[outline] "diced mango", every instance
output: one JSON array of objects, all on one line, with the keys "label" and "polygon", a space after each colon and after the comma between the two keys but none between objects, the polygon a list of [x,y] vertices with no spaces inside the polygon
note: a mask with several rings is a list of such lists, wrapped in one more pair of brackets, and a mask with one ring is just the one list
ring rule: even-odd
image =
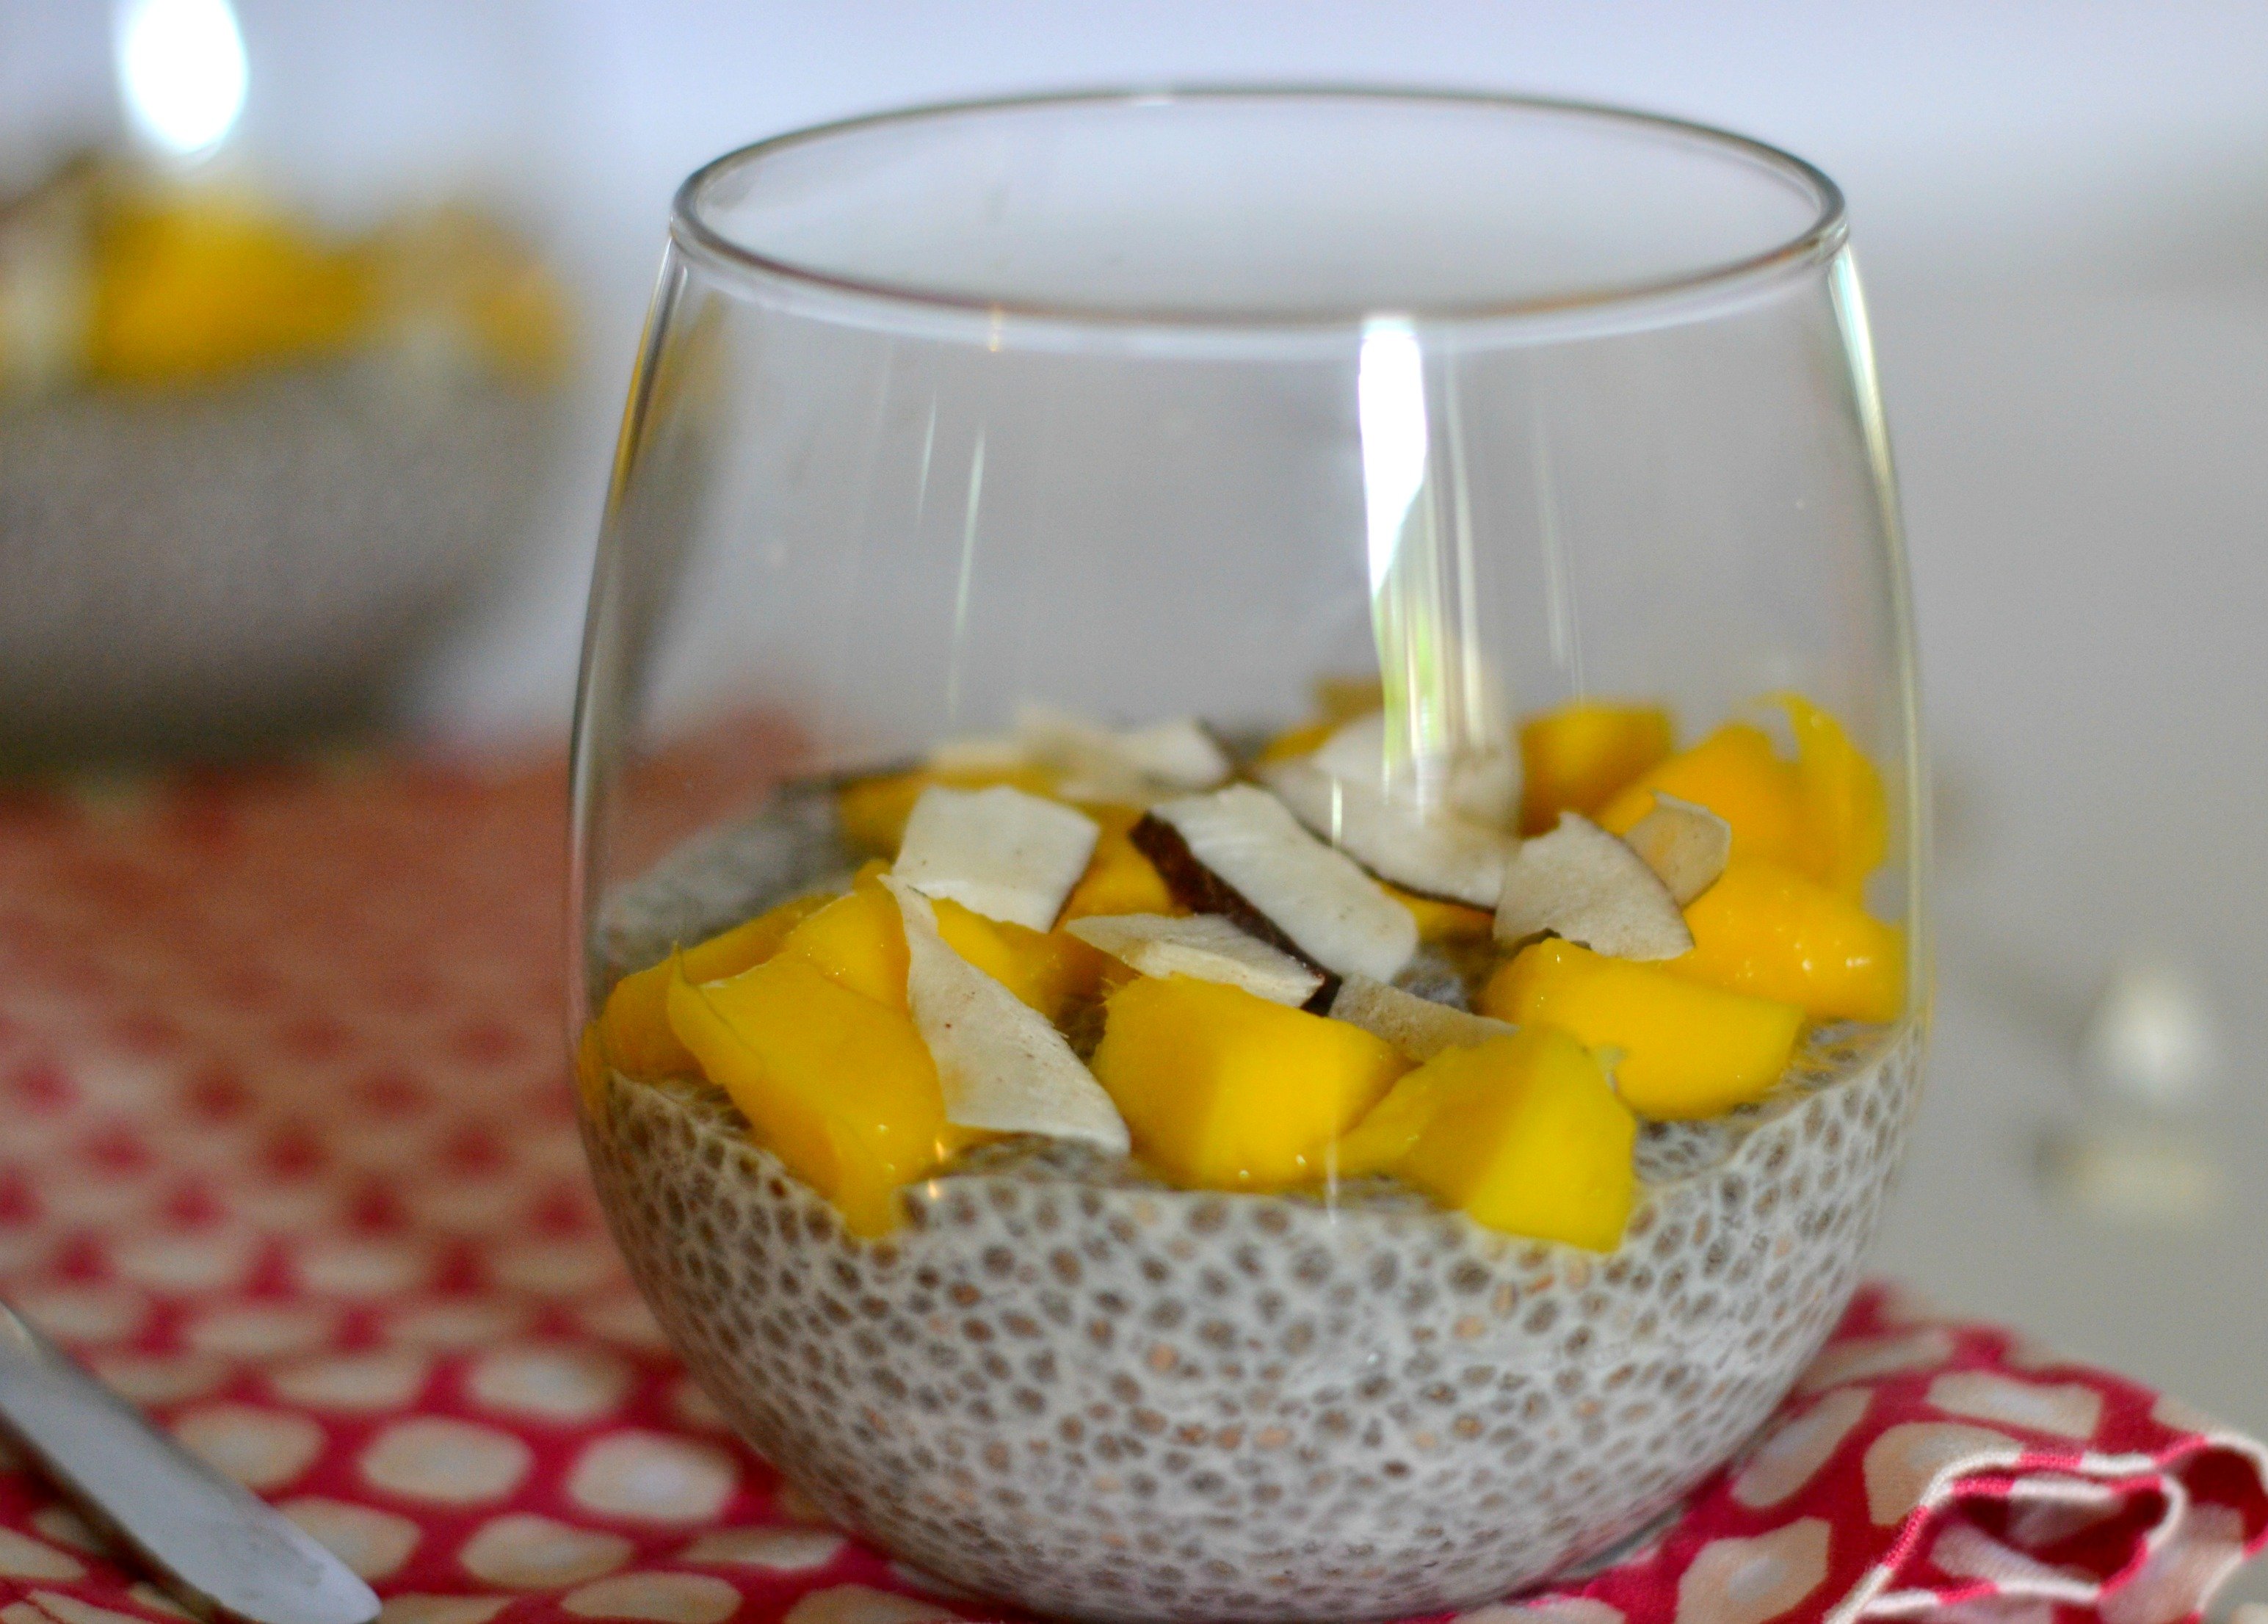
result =
[{"label": "diced mango", "polygon": [[1395,1173],[1441,1107],[1447,1080],[1454,1074],[1438,1069],[1429,1062],[1403,1074],[1339,1141],[1329,1170],[1346,1179]]},{"label": "diced mango", "polygon": [[906,1008],[907,951],[898,903],[874,877],[862,874],[850,893],[832,901],[796,925],[779,946],[777,957],[804,963],[845,988],[902,1013]]},{"label": "diced mango", "polygon": [[946,898],[933,901],[941,936],[961,957],[1003,984],[1023,1003],[1053,1022],[1072,1000],[1094,996],[1114,959],[1061,930],[1042,933],[1011,922],[991,920]]},{"label": "diced mango", "polygon": [[1189,911],[1174,899],[1155,864],[1131,842],[1130,831],[1145,814],[1141,808],[1103,803],[1081,803],[1079,808],[1096,821],[1101,831],[1087,869],[1067,899],[1057,924],[1088,916],[1133,914],[1182,915]]},{"label": "diced mango", "polygon": [[1448,1049],[1401,1079],[1342,1146],[1342,1170],[1373,1162],[1491,1229],[1605,1252],[1617,1246],[1637,1194],[1632,1154],[1638,1123],[1589,1050],[1565,1032],[1541,1025],[1471,1047]]},{"label": "diced mango", "polygon": [[[860,873],[850,893],[830,902],[792,930],[779,948],[780,956],[805,961],[833,981],[898,1011],[906,1010],[908,959],[902,915],[895,899],[879,883],[880,863]],[[934,900],[940,933],[959,955],[1006,986],[1019,999],[1053,1021],[1073,998],[1094,996],[1109,962],[1106,956],[1063,931],[1038,932],[1009,922],[991,920],[947,899]]]},{"label": "diced mango", "polygon": [[[621,979],[610,992],[595,1027],[606,1059],[628,1076],[646,1079],[693,1075],[694,1057],[675,1037],[667,1021],[667,992],[676,972],[673,961],[666,959]],[[740,974],[771,958],[796,926],[835,900],[824,893],[795,898],[681,952],[684,977],[698,983]]]},{"label": "diced mango", "polygon": [[674,959],[666,959],[621,979],[609,992],[600,1016],[591,1027],[604,1062],[630,1077],[649,1080],[696,1075],[696,1062],[667,1025],[667,988],[676,973]]},{"label": "diced mango", "polygon": [[1255,764],[1265,766],[1310,754],[1327,742],[1342,724],[1334,721],[1322,720],[1294,726],[1271,737],[1258,753]]},{"label": "diced mango", "polygon": [[1530,719],[1519,730],[1523,774],[1520,829],[1524,835],[1548,833],[1565,810],[1591,816],[1620,790],[1670,753],[1674,739],[1670,717],[1661,708],[1578,701]]},{"label": "diced mango", "polygon": [[103,224],[95,248],[86,340],[88,365],[98,377],[143,385],[173,384],[239,372],[259,365],[342,353],[369,327],[374,307],[372,268],[365,254],[323,244],[245,195],[209,188],[125,204]]},{"label": "diced mango", "polygon": [[1753,725],[1737,723],[1726,724],[1691,748],[1657,764],[1614,797],[1597,815],[1600,825],[1616,834],[1625,834],[1653,809],[1657,790],[1704,806],[1726,819],[1732,828],[1732,858],[1757,857],[1777,862],[1795,861],[1804,846],[1804,800],[1795,765],[1777,756],[1769,736]]},{"label": "diced mango", "polygon": [[1322,724],[1334,729],[1359,717],[1384,708],[1384,683],[1378,675],[1342,675],[1317,678],[1311,685],[1311,695]]},{"label": "diced mango", "polygon": [[1093,1058],[1093,1069],[1126,1118],[1137,1153],[1165,1176],[1182,1185],[1229,1189],[1278,1187],[1322,1178],[1332,1143],[1377,1102],[1408,1065],[1391,1047],[1361,1028],[1290,1009],[1226,984],[1175,976],[1137,979],[1116,990],[1107,1002],[1105,1034]]},{"label": "diced mango", "polygon": [[1058,781],[1052,770],[1035,765],[993,768],[917,769],[858,779],[845,784],[837,793],[838,819],[845,839],[860,849],[895,859],[916,802],[925,790],[935,785],[978,790],[1003,783],[1035,795],[1052,796]]},{"label": "diced mango", "polygon": [[1855,901],[1782,864],[1735,859],[1719,880],[1688,908],[1685,917],[1697,943],[1693,950],[1662,965],[1663,971],[1697,983],[1793,1004],[1816,1018],[1890,1021],[1903,1012],[1905,1000],[1905,950],[1903,931],[1870,917]]},{"label": "diced mango", "polygon": [[757,1140],[777,1155],[794,1174],[836,1205],[851,1232],[870,1237],[887,1232],[897,1222],[896,1188],[932,1171],[966,1139],[946,1124],[941,1089],[934,1064],[910,1018],[831,980],[807,962],[781,957],[727,981],[700,986],[680,977],[669,986],[668,1013],[672,1027],[709,1078],[728,1094],[750,1123]]},{"label": "diced mango", "polygon": [[1865,879],[1883,861],[1887,848],[1887,808],[1881,777],[1871,761],[1855,747],[1834,716],[1799,695],[1789,692],[1775,697],[1788,716],[1798,747],[1796,772],[1803,811],[1803,831],[1796,867],[1854,902],[1863,897]]},{"label": "diced mango", "polygon": [[1698,985],[1657,966],[1608,958],[1568,942],[1548,938],[1529,945],[1492,976],[1478,1000],[1482,1012],[1515,1024],[1557,1028],[1594,1048],[1620,1049],[1614,1077],[1621,1098],[1641,1115],[1656,1121],[1705,1117],[1763,1097],[1784,1074],[1792,1055],[1803,1013],[1797,1005]]},{"label": "diced mango", "polygon": [[1426,944],[1473,941],[1489,937],[1493,929],[1493,915],[1488,911],[1411,893],[1381,881],[1382,888],[1410,911],[1417,922],[1420,941]]}]

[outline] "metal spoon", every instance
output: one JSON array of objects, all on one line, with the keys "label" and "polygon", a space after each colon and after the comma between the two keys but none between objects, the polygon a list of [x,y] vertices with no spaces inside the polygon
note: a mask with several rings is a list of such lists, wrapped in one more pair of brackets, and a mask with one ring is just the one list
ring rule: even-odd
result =
[{"label": "metal spoon", "polygon": [[14,1312],[0,1304],[0,1429],[18,1441],[94,1525],[137,1554],[195,1612],[261,1624],[369,1624],[380,1612],[377,1596],[330,1553],[287,1519],[188,1451],[84,1370]]}]

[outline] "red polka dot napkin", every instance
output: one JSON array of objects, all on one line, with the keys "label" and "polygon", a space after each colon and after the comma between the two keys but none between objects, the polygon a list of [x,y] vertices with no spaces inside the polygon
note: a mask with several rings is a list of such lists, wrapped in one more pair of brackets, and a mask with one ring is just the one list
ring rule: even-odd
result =
[{"label": "red polka dot napkin", "polygon": [[[77,791],[0,791],[0,1291],[195,1449],[275,1503],[374,1584],[392,1624],[525,1624],[564,1617],[687,1624],[894,1624],[999,1613],[941,1591],[823,1526],[728,1434],[666,1352],[608,1245],[585,1179],[564,1072],[561,1010],[563,783],[556,768],[480,769],[367,761]],[[2268,1458],[2260,1447],[2118,1378],[2062,1363],[1996,1330],[1928,1319],[1878,1290],[1866,1294],[1771,1427],[1674,1517],[1587,1577],[1466,1618],[1497,1624],[1533,1614],[1564,1624],[1805,1624],[1955,1609],[1993,1624],[2174,1624],[2268,1535]],[[0,1624],[114,1624],[175,1613],[11,1459],[0,1458]],[[659,843],[747,793],[764,741],[741,737],[669,764]]]}]

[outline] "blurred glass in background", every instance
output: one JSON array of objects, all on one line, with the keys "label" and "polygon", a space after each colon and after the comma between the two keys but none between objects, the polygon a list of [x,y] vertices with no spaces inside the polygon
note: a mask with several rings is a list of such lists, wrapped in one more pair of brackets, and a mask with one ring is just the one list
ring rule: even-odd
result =
[{"label": "blurred glass in background", "polygon": [[[9,133],[0,166],[0,761],[32,763],[229,752],[367,722],[419,658],[497,583],[520,551],[555,463],[578,341],[573,299],[548,261],[515,107],[526,107],[523,18],[252,6],[241,17],[228,0],[125,0],[66,17],[49,36],[48,105]],[[386,107],[355,141],[340,142],[359,100]],[[457,81],[446,99],[419,94],[437,77]]]}]

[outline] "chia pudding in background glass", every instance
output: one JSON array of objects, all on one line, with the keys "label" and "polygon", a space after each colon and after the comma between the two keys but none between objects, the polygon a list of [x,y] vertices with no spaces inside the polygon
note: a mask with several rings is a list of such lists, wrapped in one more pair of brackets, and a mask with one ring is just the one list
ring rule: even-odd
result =
[{"label": "chia pudding in background glass", "polygon": [[571,347],[568,301],[550,270],[520,236],[484,209],[435,202],[401,209],[353,235],[325,229],[230,165],[208,173],[90,153],[0,205],[0,765],[236,749],[370,719],[395,680],[519,552],[558,441]]},{"label": "chia pudding in background glass", "polygon": [[747,1441],[842,1524],[949,1582],[1051,1614],[1197,1620],[1387,1618],[1479,1604],[1569,1569],[1644,1529],[1738,1449],[1784,1395],[1848,1300],[1912,1110],[1926,1022],[1926,828],[1905,570],[1865,319],[1836,189],[1804,163],[1734,136],[1620,111],[1485,97],[1290,89],[1061,97],[902,113],[783,137],[718,160],[680,192],[602,529],[575,736],[576,1059],[587,1149],[619,1241],[670,1338]]}]

